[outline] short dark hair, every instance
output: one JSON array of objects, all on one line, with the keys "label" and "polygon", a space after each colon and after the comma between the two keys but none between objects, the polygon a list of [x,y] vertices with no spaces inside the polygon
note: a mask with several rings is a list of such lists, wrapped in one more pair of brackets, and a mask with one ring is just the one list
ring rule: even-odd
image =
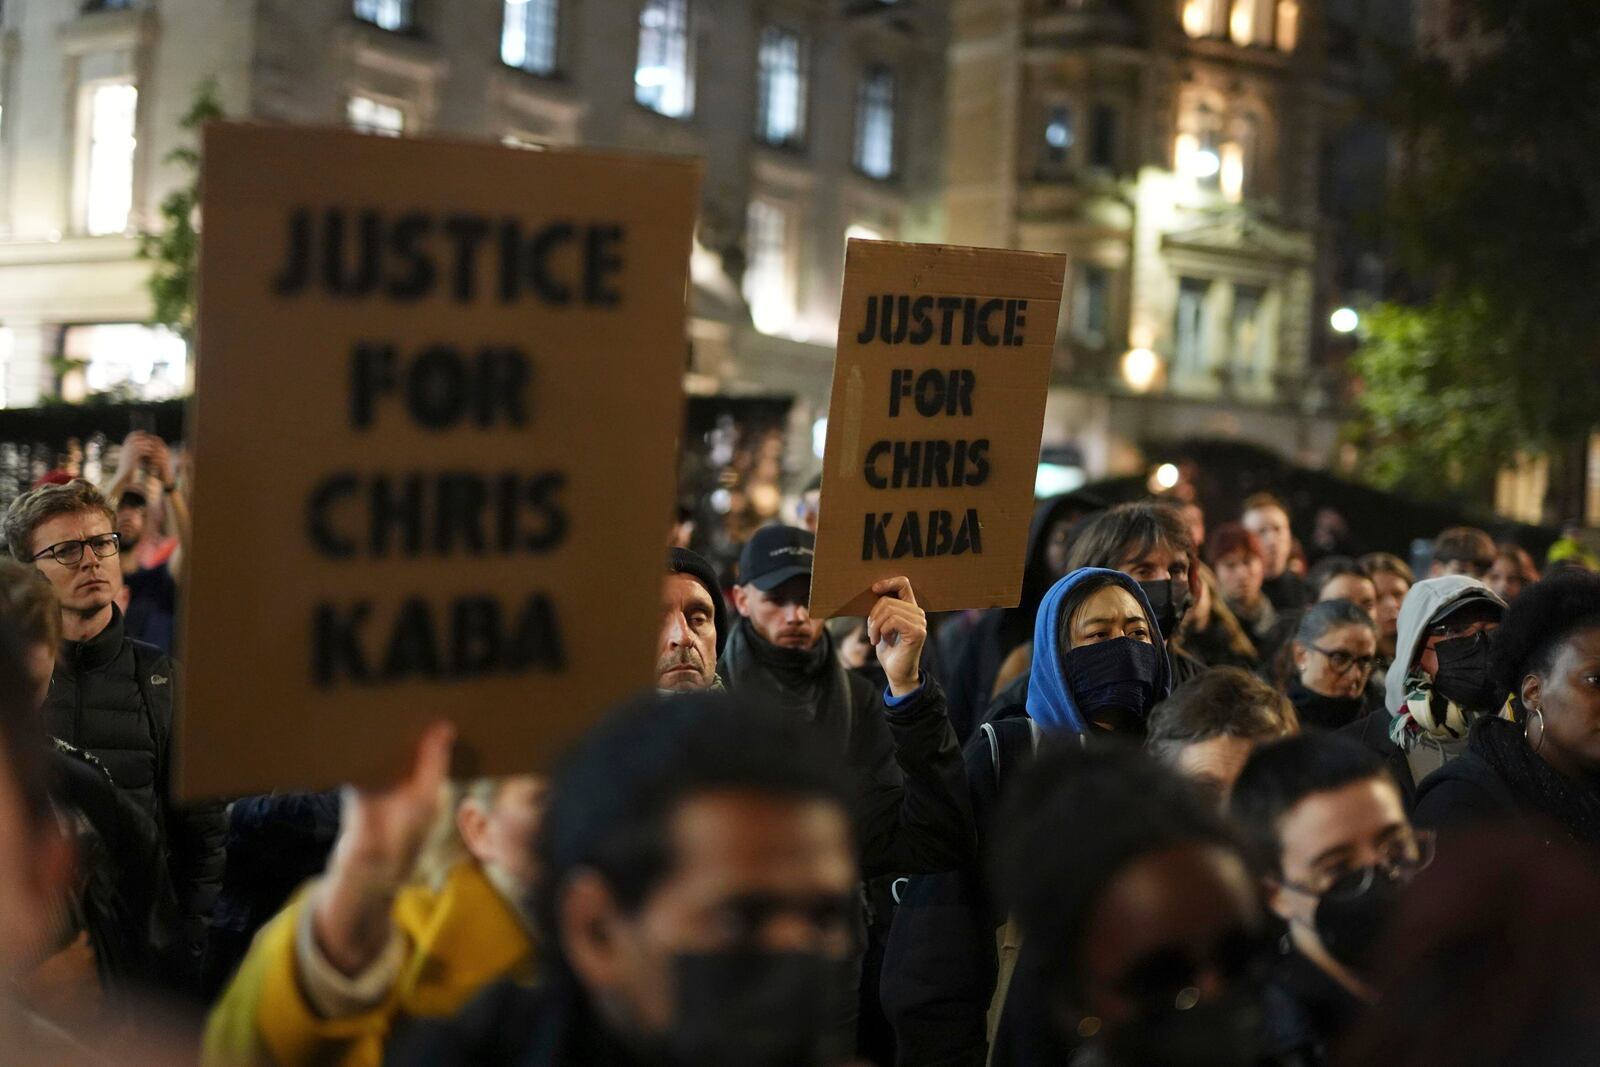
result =
[{"label": "short dark hair", "polygon": [[1590,571],[1569,569],[1551,575],[1526,587],[1513,603],[1494,635],[1494,675],[1501,689],[1510,691],[1519,703],[1522,679],[1530,674],[1546,675],[1552,667],[1560,646],[1575,633],[1600,626],[1600,575]]},{"label": "short dark hair", "polygon": [[1410,566],[1397,556],[1384,552],[1371,552],[1360,557],[1359,562],[1369,575],[1375,578],[1380,574],[1391,574],[1404,580],[1408,586],[1415,584],[1415,576]]},{"label": "short dark hair", "polygon": [[1350,557],[1337,555],[1326,557],[1318,562],[1307,574],[1305,582],[1314,600],[1319,597],[1323,587],[1338,577],[1352,576],[1370,581],[1372,577],[1371,573],[1358,562]]},{"label": "short dark hair", "polygon": [[1229,816],[1244,835],[1252,855],[1264,873],[1281,875],[1282,849],[1278,824],[1280,819],[1306,797],[1376,778],[1395,784],[1378,754],[1357,741],[1333,733],[1317,732],[1296,735],[1255,749],[1238,777],[1229,805]]},{"label": "short dark hair", "polygon": [[1293,640],[1305,647],[1321,640],[1330,630],[1345,626],[1363,626],[1376,633],[1376,624],[1369,614],[1351,601],[1342,598],[1314,603],[1301,615]]},{"label": "short dark hair", "polygon": [[1496,554],[1496,547],[1492,538],[1481,529],[1463,526],[1447,528],[1435,538],[1432,548],[1432,560],[1437,563],[1465,562],[1474,564],[1486,570],[1491,566]]},{"label": "short dark hair", "polygon": [[1187,557],[1193,554],[1194,545],[1188,526],[1177,507],[1169,503],[1139,502],[1123,504],[1085,520],[1073,543],[1067,562],[1068,571],[1089,567],[1116,569],[1130,555],[1142,555],[1159,545],[1176,555]]},{"label": "short dark hair", "polygon": [[1096,903],[1107,884],[1130,863],[1141,856],[1183,844],[1213,845],[1243,856],[1236,834],[1188,782],[1134,747],[1109,741],[1085,748],[1073,743],[1047,747],[1008,792],[996,825],[1001,829],[989,873],[998,898],[1016,919],[1029,943],[1046,950],[1033,959],[1049,988],[1081,996],[1077,970],[1082,938]]},{"label": "short dark hair", "polygon": [[552,784],[552,799],[536,843],[541,877],[535,900],[536,922],[555,974],[563,974],[566,967],[558,932],[559,902],[573,873],[592,869],[603,878],[621,907],[636,910],[675,866],[670,822],[686,801],[709,792],[738,791],[831,802],[850,814],[853,794],[836,755],[812,730],[722,692],[642,697],[614,711],[584,737],[563,761]]},{"label": "short dark hair", "polygon": [[1250,673],[1237,667],[1213,667],[1181,684],[1170,697],[1152,709],[1145,746],[1158,758],[1170,762],[1184,746],[1224,736],[1267,741],[1299,732],[1298,716],[1286,696]]}]

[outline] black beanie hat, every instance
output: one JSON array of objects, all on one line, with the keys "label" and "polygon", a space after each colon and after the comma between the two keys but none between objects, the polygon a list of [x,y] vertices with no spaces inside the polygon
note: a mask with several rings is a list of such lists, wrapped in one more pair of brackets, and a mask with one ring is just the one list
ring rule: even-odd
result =
[{"label": "black beanie hat", "polygon": [[719,585],[715,571],[705,558],[690,550],[675,547],[670,549],[667,564],[667,574],[685,574],[693,578],[705,587],[713,603],[716,635],[716,648],[720,657],[728,634],[728,612],[726,602]]}]

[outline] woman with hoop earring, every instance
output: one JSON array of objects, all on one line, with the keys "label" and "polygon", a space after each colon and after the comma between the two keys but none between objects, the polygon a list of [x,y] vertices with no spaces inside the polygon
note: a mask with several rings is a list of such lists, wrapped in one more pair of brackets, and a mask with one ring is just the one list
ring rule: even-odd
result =
[{"label": "woman with hoop earring", "polygon": [[1493,821],[1520,820],[1547,841],[1563,839],[1600,846],[1600,574],[1568,570],[1525,588],[1495,636],[1495,679],[1511,692],[1518,719],[1485,718],[1472,725],[1467,754],[1428,777],[1420,786],[1415,822],[1446,832]]}]

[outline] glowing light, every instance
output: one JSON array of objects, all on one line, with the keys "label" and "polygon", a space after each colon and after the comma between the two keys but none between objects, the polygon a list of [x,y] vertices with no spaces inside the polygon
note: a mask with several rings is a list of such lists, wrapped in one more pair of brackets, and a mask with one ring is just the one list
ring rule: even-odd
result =
[{"label": "glowing light", "polygon": [[815,420],[812,429],[812,445],[814,456],[820,460],[824,457],[827,434],[828,420],[826,416]]},{"label": "glowing light", "polygon": [[1035,496],[1040,499],[1075,491],[1087,483],[1087,475],[1080,467],[1046,463],[1040,463],[1036,473]]},{"label": "glowing light", "polygon": [[1217,176],[1221,169],[1221,159],[1217,153],[1209,149],[1200,149],[1191,156],[1191,172],[1194,177],[1201,179],[1207,179]]},{"label": "glowing light", "polygon": [[1166,463],[1157,467],[1153,473],[1152,482],[1162,490],[1170,490],[1177,486],[1180,478],[1180,473],[1177,465]]},{"label": "glowing light", "polygon": [[1160,358],[1148,348],[1135,348],[1126,353],[1122,360],[1121,371],[1124,379],[1131,388],[1140,393],[1147,391],[1153,386],[1160,370]]},{"label": "glowing light", "polygon": [[1342,334],[1352,334],[1360,327],[1360,315],[1355,309],[1348,307],[1340,307],[1332,313],[1329,320],[1331,328],[1336,332]]}]

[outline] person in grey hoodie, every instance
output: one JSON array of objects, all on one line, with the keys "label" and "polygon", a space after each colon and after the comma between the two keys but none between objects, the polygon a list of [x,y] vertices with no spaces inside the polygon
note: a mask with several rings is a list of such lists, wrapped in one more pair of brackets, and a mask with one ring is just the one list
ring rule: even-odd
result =
[{"label": "person in grey hoodie", "polygon": [[1407,594],[1398,618],[1396,657],[1386,679],[1386,705],[1343,730],[1381,755],[1400,785],[1409,810],[1415,804],[1417,785],[1429,774],[1465,752],[1469,727],[1478,717],[1503,713],[1509,697],[1493,680],[1490,665],[1490,634],[1501,625],[1507,604],[1480,581],[1462,574],[1419,581]]}]

